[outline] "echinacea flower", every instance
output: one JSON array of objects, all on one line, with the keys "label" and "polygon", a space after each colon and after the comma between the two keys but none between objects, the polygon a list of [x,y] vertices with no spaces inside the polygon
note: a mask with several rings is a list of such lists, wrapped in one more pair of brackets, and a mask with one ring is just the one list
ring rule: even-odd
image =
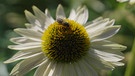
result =
[{"label": "echinacea flower", "polygon": [[13,69],[10,74],[12,76],[22,76],[31,70],[35,68],[37,68],[36,72],[35,72],[34,76],[98,76],[99,72],[102,70],[112,70],[117,66],[122,66],[123,64],[124,63],[120,62],[124,57],[121,51],[126,49],[126,47],[116,43],[106,40],[114,35],[119,31],[121,25],[117,25],[113,26],[114,24],[114,20],[109,20],[108,18],[104,19],[100,17],[90,22],[87,22],[88,18],[88,9],[85,7],[87,6],[79,7],[76,10],[72,9],[68,18],[66,18],[63,7],[59,5],[56,12],[56,20],[54,20],[47,9],[46,8],[45,13],[44,13],[37,8],[38,7],[33,6],[34,15],[25,9],[25,14],[27,19],[30,23],[25,24],[27,28],[18,28],[14,30],[14,31],[20,35],[22,36],[20,37],[11,38],[11,41],[17,45],[9,45],[8,48],[15,50],[21,50],[12,57],[4,63],[11,63],[19,60],[23,60],[17,64]]}]

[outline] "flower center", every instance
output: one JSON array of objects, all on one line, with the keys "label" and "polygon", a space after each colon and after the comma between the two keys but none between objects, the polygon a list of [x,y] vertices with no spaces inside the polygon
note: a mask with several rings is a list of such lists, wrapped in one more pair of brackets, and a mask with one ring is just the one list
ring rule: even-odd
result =
[{"label": "flower center", "polygon": [[52,24],[47,28],[43,34],[42,39],[42,50],[44,53],[49,59],[58,61],[63,62],[74,62],[82,58],[86,54],[88,50],[90,45],[90,41],[88,40],[90,40],[86,31],[84,27],[80,24],[72,20],[66,19],[60,19],[60,18]]}]

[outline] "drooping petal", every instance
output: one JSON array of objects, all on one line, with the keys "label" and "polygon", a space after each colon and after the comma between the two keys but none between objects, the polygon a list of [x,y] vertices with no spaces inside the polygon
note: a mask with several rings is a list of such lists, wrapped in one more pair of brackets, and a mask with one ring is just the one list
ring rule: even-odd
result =
[{"label": "drooping petal", "polygon": [[29,38],[33,40],[41,41],[41,36],[43,35],[39,32],[37,32],[31,29],[18,28],[14,30],[15,32],[25,37]]},{"label": "drooping petal", "polygon": [[85,62],[86,61],[90,64],[91,64],[93,68],[97,69],[97,71],[99,71],[103,69],[106,70],[110,70],[114,69],[114,66],[109,63],[105,60],[104,60],[98,56],[99,55],[95,53],[94,50],[95,49],[90,49],[88,54],[85,58]]},{"label": "drooping petal", "polygon": [[51,73],[52,68],[55,64],[54,60],[53,62],[52,60],[51,62],[47,67],[44,72],[43,76],[49,76],[50,71]]},{"label": "drooping petal", "polygon": [[10,63],[23,59],[31,58],[32,57],[42,54],[41,48],[33,48],[35,49],[23,50],[18,52],[12,57],[4,62],[5,63]]},{"label": "drooping petal", "polygon": [[62,67],[63,69],[63,64],[58,62],[57,62],[55,66],[54,68],[53,66],[53,71],[52,69],[53,73],[52,76],[61,76],[63,70]]},{"label": "drooping petal", "polygon": [[120,26],[113,26],[109,27],[106,27],[106,28],[102,30],[98,33],[93,36],[89,36],[91,37],[91,42],[103,40],[111,37],[117,33],[120,28]]},{"label": "drooping petal", "polygon": [[74,65],[75,70],[77,74],[77,76],[84,76],[82,72],[82,69],[84,68],[80,68],[78,63],[75,62],[73,65]]},{"label": "drooping petal", "polygon": [[[112,65],[111,65],[108,63],[103,62],[102,58],[100,61],[99,59],[101,58],[97,59],[97,58],[98,57],[94,58],[96,56],[92,57],[88,56],[89,57],[85,58],[85,60],[91,67],[92,65],[92,68],[96,70],[98,74],[101,70],[105,69],[103,70],[111,70],[115,67],[112,68]],[[109,66],[107,65],[109,64]],[[93,60],[90,60],[91,59]],[[110,66],[111,66],[111,67],[110,68]]]},{"label": "drooping petal", "polygon": [[52,63],[51,70],[49,72],[48,76],[54,76],[57,75],[53,73],[55,73],[56,65],[57,67],[57,63],[56,61],[53,65]]},{"label": "drooping petal", "polygon": [[50,62],[47,58],[42,65],[38,67],[38,68],[35,73],[34,76],[44,76],[45,71],[47,68],[51,63],[51,60]]},{"label": "drooping petal", "polygon": [[70,76],[68,64],[64,64],[63,67],[62,75],[60,76]]},{"label": "drooping petal", "polygon": [[22,76],[31,70],[37,67],[42,64],[43,61],[44,63],[44,58],[45,60],[44,55],[38,55],[31,58],[29,58],[27,59],[22,61],[16,65],[13,69],[10,74],[12,76],[18,76],[22,75]]},{"label": "drooping petal", "polygon": [[78,62],[79,66],[77,67],[80,67],[82,71],[83,75],[84,76],[89,76],[87,75],[94,76],[98,76],[97,72],[90,66],[92,65],[90,65],[83,59]]},{"label": "drooping petal", "polygon": [[74,65],[73,64],[69,64],[69,67],[68,65],[69,71],[68,69],[70,76],[78,76],[76,71],[75,70]]},{"label": "drooping petal", "polygon": [[61,18],[66,18],[66,16],[62,5],[60,4],[59,4],[56,11],[56,19]]}]

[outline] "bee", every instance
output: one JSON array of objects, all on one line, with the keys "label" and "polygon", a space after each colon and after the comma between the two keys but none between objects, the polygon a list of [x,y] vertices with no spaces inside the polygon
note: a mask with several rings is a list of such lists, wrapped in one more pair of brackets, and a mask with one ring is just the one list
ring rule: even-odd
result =
[{"label": "bee", "polygon": [[64,20],[65,19],[59,18],[55,20],[60,24],[65,25],[63,26],[69,27],[69,23]]}]

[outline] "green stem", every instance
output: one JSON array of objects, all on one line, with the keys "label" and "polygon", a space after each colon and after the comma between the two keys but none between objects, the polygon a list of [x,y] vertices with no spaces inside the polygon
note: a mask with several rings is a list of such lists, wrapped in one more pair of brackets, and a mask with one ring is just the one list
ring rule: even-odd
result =
[{"label": "green stem", "polygon": [[130,56],[127,66],[125,74],[125,76],[133,76],[135,68],[135,37],[134,40],[132,48],[130,55]]}]

